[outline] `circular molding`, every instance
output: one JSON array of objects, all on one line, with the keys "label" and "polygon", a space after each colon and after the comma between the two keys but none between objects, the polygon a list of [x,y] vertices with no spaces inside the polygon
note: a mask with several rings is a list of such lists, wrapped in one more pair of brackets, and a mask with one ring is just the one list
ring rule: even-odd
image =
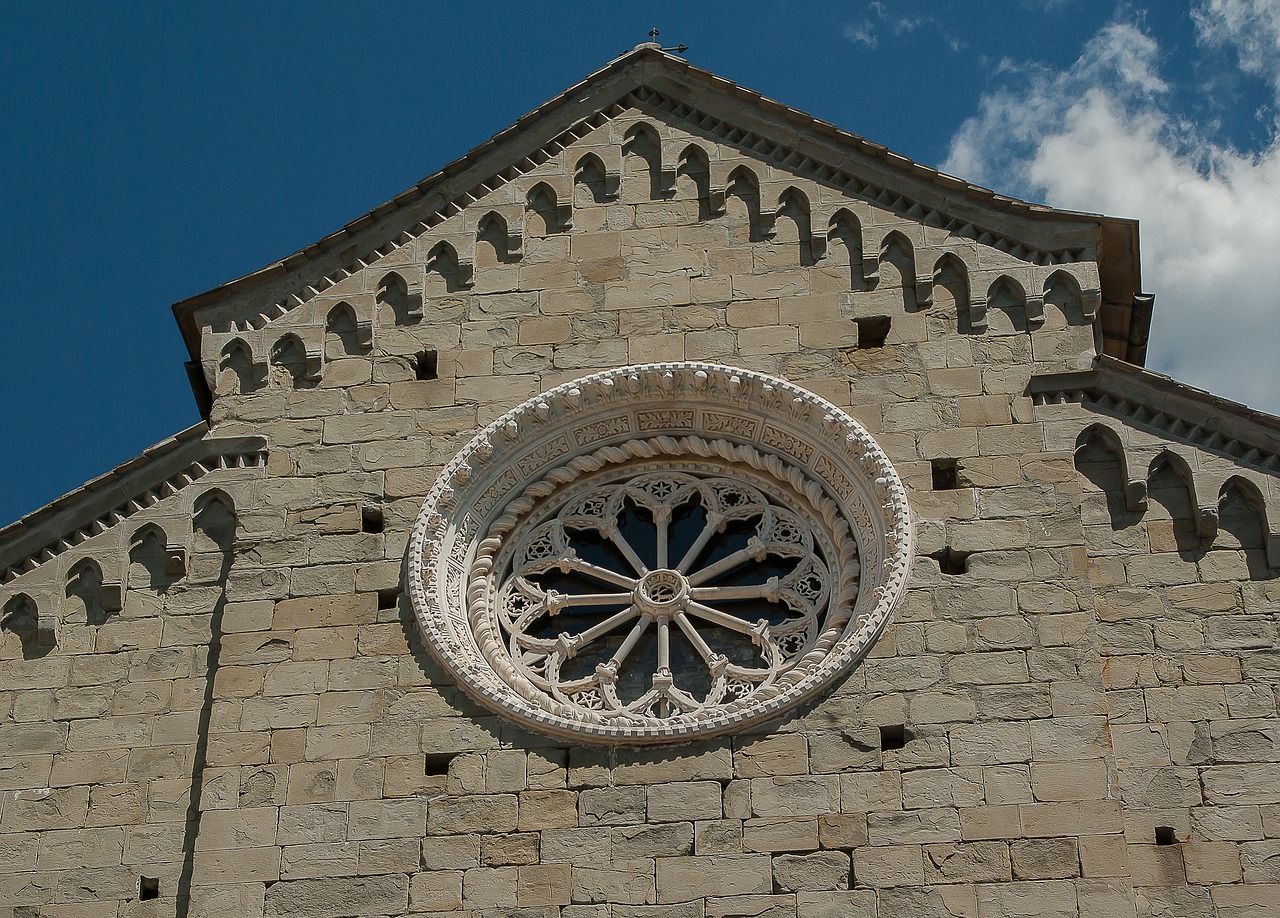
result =
[{"label": "circular molding", "polygon": [[440,473],[411,532],[407,569],[413,607],[427,645],[470,697],[527,727],[568,740],[630,745],[683,741],[735,730],[778,716],[818,694],[868,654],[905,588],[914,544],[906,490],[885,453],[850,415],[800,386],[762,374],[713,364],[671,363],[617,368],[559,386],[516,407],[477,434]]}]

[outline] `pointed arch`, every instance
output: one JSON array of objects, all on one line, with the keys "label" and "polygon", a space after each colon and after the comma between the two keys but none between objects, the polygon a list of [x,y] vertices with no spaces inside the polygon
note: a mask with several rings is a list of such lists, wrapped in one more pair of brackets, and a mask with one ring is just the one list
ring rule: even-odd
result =
[{"label": "pointed arch", "polygon": [[496,211],[490,211],[480,218],[477,227],[476,262],[483,265],[510,264],[520,259],[521,241],[518,234],[513,235],[504,216]]},{"label": "pointed arch", "polygon": [[[419,321],[422,317],[422,300],[421,293],[412,293],[405,279],[398,272],[390,271],[380,279],[375,289],[375,304],[379,307],[387,307],[391,312],[390,321],[386,324],[404,325]],[[383,312],[382,321],[386,322],[388,317]]]},{"label": "pointed arch", "polygon": [[215,488],[202,493],[193,504],[193,551],[227,551],[234,544],[237,528],[237,518],[234,501],[225,491]]},{"label": "pointed arch", "polygon": [[178,565],[174,562],[165,531],[157,523],[146,523],[134,531],[130,539],[129,558],[129,581],[131,588],[140,585],[160,593],[165,591],[177,580]]},{"label": "pointed arch", "polygon": [[847,257],[850,274],[850,290],[866,290],[865,263],[862,241],[863,237],[861,223],[853,212],[846,208],[840,208],[830,217],[827,233],[828,240],[839,244],[831,246],[831,256],[839,265]]},{"label": "pointed arch", "polygon": [[[1184,554],[1199,554],[1201,539],[1212,538],[1217,526],[1217,509],[1205,510],[1197,506],[1196,491],[1193,472],[1186,460],[1173,450],[1165,448],[1154,456],[1149,465],[1147,475],[1148,508],[1156,517],[1167,516],[1171,526],[1176,550]],[[1155,518],[1148,521],[1154,551],[1159,522]]]},{"label": "pointed arch", "polygon": [[723,192],[713,196],[711,185],[711,174],[709,157],[703,148],[697,144],[692,143],[685,147],[678,158],[676,173],[678,185],[683,178],[689,185],[698,203],[698,220],[707,220],[723,212]]},{"label": "pointed arch", "polygon": [[[659,200],[669,195],[663,175],[661,142],[657,131],[650,125],[644,122],[637,122],[627,129],[622,145],[623,161],[623,200],[627,203],[640,203],[647,200]],[[643,185],[637,181],[642,175],[647,180]]]},{"label": "pointed arch", "polygon": [[802,190],[790,185],[779,196],[775,229],[774,242],[797,246],[797,263],[804,266],[811,266],[818,260],[822,247],[813,236],[810,201]]},{"label": "pointed arch", "polygon": [[296,389],[309,389],[315,386],[319,375],[312,363],[305,344],[296,333],[290,332],[282,336],[272,347],[270,361],[273,371],[273,381],[280,386],[287,386]]},{"label": "pointed arch", "polygon": [[949,320],[954,319],[957,329],[964,334],[971,330],[969,271],[963,260],[953,253],[948,252],[941,255],[934,264],[932,272],[933,284],[933,312]]},{"label": "pointed arch", "polygon": [[1008,275],[1001,275],[994,280],[987,291],[986,302],[987,331],[992,335],[1008,335],[1029,332],[1026,293],[1020,282]]},{"label": "pointed arch", "polygon": [[1057,328],[1085,324],[1082,291],[1079,282],[1071,272],[1064,270],[1057,270],[1046,278],[1043,288],[1046,327]]},{"label": "pointed arch", "polygon": [[1146,481],[1136,481],[1130,478],[1124,446],[1117,432],[1105,424],[1095,423],[1083,429],[1077,438],[1074,460],[1077,471],[1105,496],[1105,503],[1113,530],[1133,526],[1147,506]]},{"label": "pointed arch", "polygon": [[1275,532],[1270,519],[1265,497],[1257,484],[1243,475],[1233,475],[1223,483],[1218,495],[1219,532],[1214,547],[1235,547],[1244,552],[1250,579],[1270,579],[1280,567],[1280,533]]},{"label": "pointed arch", "polygon": [[888,290],[900,287],[903,309],[907,312],[915,312],[918,307],[915,286],[915,259],[914,248],[910,240],[900,231],[892,230],[881,241],[879,256],[879,270],[880,280],[876,288]]},{"label": "pointed arch", "polygon": [[526,209],[529,215],[526,219],[526,229],[529,236],[546,236],[561,232],[571,227],[570,207],[559,203],[555,190],[547,182],[538,182],[529,191],[526,198]]},{"label": "pointed arch", "polygon": [[255,365],[251,347],[242,338],[235,338],[225,345],[220,354],[217,386],[219,394],[248,394],[260,387],[262,380],[258,369]]},{"label": "pointed arch", "polygon": [[440,240],[428,252],[425,268],[427,281],[435,290],[448,293],[471,287],[471,264],[462,261],[453,245],[448,240]]},{"label": "pointed arch", "polygon": [[762,217],[759,180],[755,173],[745,165],[740,165],[729,174],[726,186],[726,213],[730,218],[737,217],[731,224],[731,232],[737,232],[738,241],[756,242],[765,239],[771,228]]},{"label": "pointed arch", "polygon": [[19,640],[24,660],[41,659],[50,652],[56,644],[56,618],[51,614],[42,614],[35,599],[21,591],[8,598],[0,609],[0,630],[14,634]]},{"label": "pointed arch", "polygon": [[594,153],[587,152],[577,162],[574,169],[574,204],[580,206],[586,206],[592,204],[605,204],[617,199],[619,187],[619,176],[610,176],[602,159]]},{"label": "pointed arch", "polygon": [[329,312],[326,319],[325,344],[325,356],[329,359],[335,359],[360,353],[361,346],[357,316],[353,307],[345,302],[339,302]]},{"label": "pointed arch", "polygon": [[69,604],[77,603],[84,613],[68,612],[68,620],[80,620],[93,625],[101,625],[107,620],[109,613],[120,611],[119,586],[107,583],[100,565],[95,559],[87,557],[79,560],[69,569],[64,592]]}]

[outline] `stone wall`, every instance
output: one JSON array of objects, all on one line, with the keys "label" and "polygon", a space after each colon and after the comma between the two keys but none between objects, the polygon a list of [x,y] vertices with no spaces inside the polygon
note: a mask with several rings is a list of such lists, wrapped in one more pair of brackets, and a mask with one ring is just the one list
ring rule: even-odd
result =
[{"label": "stone wall", "polygon": [[[268,452],[261,475],[222,469],[19,574],[2,588],[8,624],[0,645],[0,896],[19,915],[514,915],[590,918],[786,916],[1264,916],[1280,898],[1280,724],[1276,719],[1278,585],[1267,554],[1276,477],[1245,461],[1078,403],[1036,405],[1027,390],[1033,376],[1088,369],[1094,358],[1095,253],[1060,268],[865,199],[660,108],[619,110],[536,167],[264,324],[237,318],[261,304],[236,302],[200,312],[205,373],[216,384],[210,437],[264,436]],[[409,529],[439,469],[482,425],[548,387],[618,364],[685,360],[722,362],[787,378],[849,410],[887,451],[909,487],[919,542],[911,589],[871,656],[822,700],[750,734],[644,751],[567,745],[521,730],[464,697],[424,649],[401,582]],[[124,573],[120,611],[91,610],[64,584],[82,556],[119,570],[150,519],[183,520],[188,561],[180,574],[140,551]],[[1219,475],[1222,501],[1156,462],[1164,444],[1199,477]],[[202,515],[198,497],[216,487],[236,525]],[[38,614],[58,616],[57,646],[42,645],[33,628]]]}]

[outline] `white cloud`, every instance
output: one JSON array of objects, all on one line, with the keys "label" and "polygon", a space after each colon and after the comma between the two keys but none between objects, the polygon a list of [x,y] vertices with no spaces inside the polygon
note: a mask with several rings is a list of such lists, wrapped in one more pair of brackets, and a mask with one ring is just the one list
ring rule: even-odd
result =
[{"label": "white cloud", "polygon": [[848,40],[871,49],[877,49],[882,33],[897,37],[911,34],[922,28],[928,27],[936,30],[946,46],[954,53],[963,49],[964,43],[950,34],[941,19],[931,14],[909,15],[890,11],[882,1],[875,0],[867,4],[862,17],[855,23],[845,24],[843,34]]},{"label": "white cloud", "polygon": [[[1280,149],[1278,139],[1257,153],[1244,153],[1210,139],[1172,111],[1169,87],[1159,74],[1157,41],[1132,24],[1114,21],[1090,41],[1075,64],[1063,72],[1023,65],[1008,77],[1022,84],[990,92],[953,138],[946,170],[1001,190],[1013,189],[1060,207],[1140,218],[1144,287],[1157,295],[1148,365],[1185,382],[1275,413],[1280,413]],[[1195,10],[1201,43],[1237,49],[1241,69],[1272,79],[1280,76],[1274,49],[1280,41],[1280,12],[1273,1],[1205,0]]]},{"label": "white cloud", "polygon": [[1241,70],[1271,80],[1280,95],[1280,5],[1273,0],[1207,0],[1191,12],[1200,42],[1210,46],[1228,46],[1236,50]]}]

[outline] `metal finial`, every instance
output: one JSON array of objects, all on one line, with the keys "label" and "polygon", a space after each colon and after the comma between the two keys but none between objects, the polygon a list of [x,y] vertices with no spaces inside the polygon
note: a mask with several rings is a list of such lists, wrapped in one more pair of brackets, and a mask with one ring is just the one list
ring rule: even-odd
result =
[{"label": "metal finial", "polygon": [[648,32],[648,34],[652,40],[656,41],[660,33],[658,29],[655,27]]}]

